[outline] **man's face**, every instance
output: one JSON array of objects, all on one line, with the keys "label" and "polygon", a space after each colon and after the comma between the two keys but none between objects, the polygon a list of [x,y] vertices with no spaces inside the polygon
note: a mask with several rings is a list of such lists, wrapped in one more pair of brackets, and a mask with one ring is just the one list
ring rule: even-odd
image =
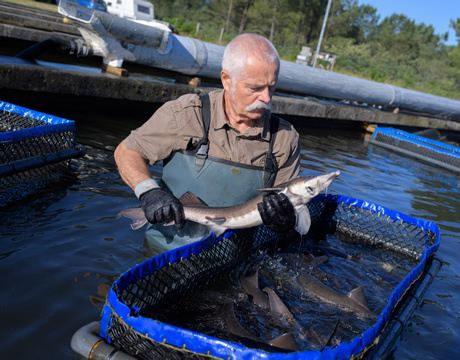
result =
[{"label": "man's face", "polygon": [[[268,63],[251,58],[249,58],[242,75],[235,79],[230,77],[227,72],[222,71],[222,80],[226,93],[226,101],[227,115],[234,121],[251,121],[260,119],[266,109],[270,107],[270,102],[274,92],[277,81],[278,67],[278,63]],[[238,119],[232,118],[237,117]]]}]

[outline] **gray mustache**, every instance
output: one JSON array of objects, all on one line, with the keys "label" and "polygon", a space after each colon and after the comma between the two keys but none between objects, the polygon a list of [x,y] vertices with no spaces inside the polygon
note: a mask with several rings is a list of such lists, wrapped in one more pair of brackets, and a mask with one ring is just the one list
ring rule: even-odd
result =
[{"label": "gray mustache", "polygon": [[246,107],[246,110],[250,112],[256,110],[261,109],[266,110],[270,110],[271,106],[271,102],[267,103],[266,103],[259,101],[260,102],[256,102]]}]

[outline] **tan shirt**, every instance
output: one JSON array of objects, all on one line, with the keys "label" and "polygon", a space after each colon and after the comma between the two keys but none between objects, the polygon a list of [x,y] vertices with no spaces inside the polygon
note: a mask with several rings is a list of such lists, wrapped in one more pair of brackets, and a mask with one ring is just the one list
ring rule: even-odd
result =
[{"label": "tan shirt", "polygon": [[[167,158],[174,151],[186,149],[190,141],[194,144],[203,137],[203,125],[201,111],[201,102],[197,94],[187,94],[175,100],[167,102],[158,109],[147,122],[133,132],[124,140],[124,144],[129,148],[138,152],[152,165],[158,161]],[[208,155],[244,164],[263,166],[270,139],[270,112],[266,111],[263,118],[256,126],[241,133],[227,122],[223,104],[224,89],[210,92],[211,118],[209,133],[209,150]],[[300,144],[299,135],[290,123],[281,119],[273,150],[278,166],[278,172],[275,179],[275,185],[282,183],[299,176],[300,166]]]}]

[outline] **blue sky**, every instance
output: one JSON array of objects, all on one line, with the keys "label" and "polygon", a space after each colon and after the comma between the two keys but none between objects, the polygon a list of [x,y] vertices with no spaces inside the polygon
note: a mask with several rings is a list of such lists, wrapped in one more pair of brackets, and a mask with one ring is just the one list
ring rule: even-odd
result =
[{"label": "blue sky", "polygon": [[418,24],[423,22],[427,25],[432,25],[435,29],[435,34],[443,34],[448,31],[449,35],[447,45],[457,45],[455,33],[449,25],[451,19],[455,21],[460,15],[460,0],[358,0],[358,5],[368,4],[377,9],[377,14],[380,15],[380,21],[387,17],[391,16],[393,13],[402,14],[413,20]]}]

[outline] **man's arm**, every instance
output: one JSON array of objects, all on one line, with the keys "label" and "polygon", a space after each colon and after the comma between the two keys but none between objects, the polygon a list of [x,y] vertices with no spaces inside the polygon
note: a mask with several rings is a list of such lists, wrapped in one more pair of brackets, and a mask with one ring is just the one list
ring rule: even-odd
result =
[{"label": "man's arm", "polygon": [[115,150],[114,155],[115,161],[118,167],[119,172],[123,180],[130,188],[134,190],[136,186],[141,182],[152,178],[148,169],[146,160],[139,153],[134,150],[129,149],[122,141]]},{"label": "man's arm", "polygon": [[176,225],[179,229],[183,227],[185,223],[185,217],[183,207],[179,200],[172,195],[160,189],[157,183],[152,179],[145,160],[139,153],[129,148],[122,142],[117,147],[114,154],[115,160],[122,178],[124,182],[134,190],[136,195],[139,199],[147,219],[151,223],[174,221]]}]

